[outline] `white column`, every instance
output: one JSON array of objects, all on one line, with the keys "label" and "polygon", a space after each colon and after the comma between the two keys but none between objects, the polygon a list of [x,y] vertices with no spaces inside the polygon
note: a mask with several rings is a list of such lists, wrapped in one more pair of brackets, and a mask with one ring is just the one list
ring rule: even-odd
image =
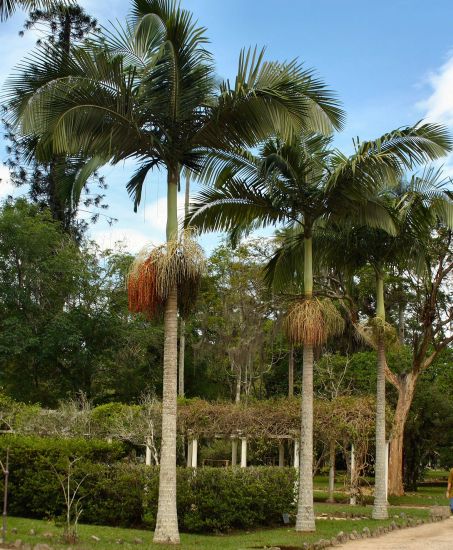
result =
[{"label": "white column", "polygon": [[197,468],[197,457],[198,443],[197,439],[193,439],[192,442],[192,458],[191,465],[193,468]]},{"label": "white column", "polygon": [[285,441],[281,440],[279,442],[279,467],[284,467],[284,442]]},{"label": "white column", "polygon": [[350,472],[351,478],[351,488],[350,505],[356,505],[356,476],[355,467],[356,469],[355,460],[355,449],[353,444],[352,443],[351,448]]},{"label": "white column", "polygon": [[150,466],[151,466],[151,455],[150,438],[147,437],[146,439],[145,456],[145,465]]},{"label": "white column", "polygon": [[299,468],[300,464],[300,446],[299,439],[295,439],[294,442],[294,466],[295,468]]},{"label": "white column", "polygon": [[389,471],[389,441],[386,441],[386,451],[385,470],[385,476],[386,500],[388,500],[388,491]]},{"label": "white column", "polygon": [[192,440],[190,439],[188,439],[187,454],[187,467],[191,467],[192,465]]},{"label": "white column", "polygon": [[237,465],[238,447],[238,442],[237,438],[233,438],[235,439],[232,439],[232,451],[231,462],[232,466],[236,466]]},{"label": "white column", "polygon": [[243,437],[242,439],[241,437],[241,468],[245,468],[247,465],[247,439]]}]

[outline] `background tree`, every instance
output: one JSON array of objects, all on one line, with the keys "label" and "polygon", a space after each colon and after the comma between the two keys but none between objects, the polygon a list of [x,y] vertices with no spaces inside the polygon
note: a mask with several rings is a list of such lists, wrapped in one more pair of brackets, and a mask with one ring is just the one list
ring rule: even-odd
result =
[{"label": "background tree", "polygon": [[[76,215],[81,211],[94,223],[97,219],[106,208],[103,191],[107,187],[104,178],[95,172],[91,176],[91,181],[83,184],[83,199],[72,200],[67,191],[72,188],[87,159],[82,157],[69,157],[65,155],[39,152],[36,136],[20,136],[8,120],[9,110],[14,109],[22,92],[22,83],[13,86],[13,96],[17,93],[19,97],[14,97],[3,107],[4,111],[3,123],[6,131],[5,136],[8,142],[7,149],[8,157],[6,163],[9,169],[12,182],[18,186],[27,186],[30,199],[43,207],[48,207],[54,219],[60,222],[65,230],[79,239],[87,226],[87,222]],[[31,11],[24,26],[25,30],[36,28],[41,35],[37,42],[38,51],[44,49],[49,56],[56,54],[55,63],[62,62],[61,52],[68,56],[73,47],[100,31],[96,20],[91,17],[77,4],[67,5],[63,3],[54,3],[46,9],[38,9]],[[32,60],[30,70],[33,70],[34,63]],[[98,189],[92,194],[93,187]],[[83,207],[78,204],[81,200]],[[107,219],[112,222],[112,218]]]}]

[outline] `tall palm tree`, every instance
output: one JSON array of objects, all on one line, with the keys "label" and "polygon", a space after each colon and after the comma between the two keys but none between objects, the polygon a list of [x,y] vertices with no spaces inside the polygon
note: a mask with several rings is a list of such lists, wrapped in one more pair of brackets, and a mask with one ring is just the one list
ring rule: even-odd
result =
[{"label": "tall palm tree", "polygon": [[330,323],[328,311],[320,311],[313,298],[313,231],[321,220],[341,222],[354,219],[360,223],[394,232],[395,226],[385,207],[376,198],[376,190],[391,181],[396,182],[403,170],[417,162],[443,155],[450,145],[446,130],[439,125],[424,124],[392,131],[373,141],[356,142],[354,154],[348,157],[330,148],[330,139],[314,134],[301,136],[288,142],[272,139],[262,147],[259,158],[243,151],[232,153],[210,155],[204,170],[204,179],[213,185],[201,192],[192,206],[187,222],[202,231],[223,230],[238,233],[269,225],[285,224],[288,229],[299,233],[301,246],[296,250],[303,252],[303,264],[300,255],[287,255],[285,245],[277,252],[268,267],[274,281],[281,286],[293,281],[298,272],[302,274],[304,301],[311,307],[311,314],[306,307],[305,320],[317,319],[318,342],[308,328],[295,331],[304,333],[301,423],[301,439],[299,495],[296,531],[315,531],[312,475],[313,453],[313,346],[327,337]]},{"label": "tall palm tree", "polygon": [[[206,48],[205,30],[197,26],[190,13],[171,0],[134,0],[133,5],[134,23],[107,34],[101,43],[80,48],[64,58],[64,70],[54,64],[51,56],[33,59],[33,69],[26,68],[12,83],[15,96],[21,98],[15,106],[15,121],[24,133],[38,135],[43,152],[91,154],[91,160],[83,170],[73,190],[75,196],[89,173],[106,162],[117,163],[129,158],[136,158],[141,164],[127,186],[137,209],[146,175],[156,166],[167,170],[167,242],[174,241],[178,236],[177,197],[181,167],[198,172],[207,150],[225,151],[234,147],[251,146],[278,130],[288,135],[303,128],[315,128],[322,132],[340,126],[343,115],[334,96],[321,82],[295,62],[286,63],[264,62],[262,52],[241,52],[238,73],[232,86],[228,80],[217,87],[211,56]],[[165,328],[162,431],[158,512],[154,540],[160,543],[179,543],[176,503],[177,300],[177,288],[174,284],[166,297],[164,317]]]},{"label": "tall palm tree", "polygon": [[[408,183],[402,182],[396,187],[383,190],[382,197],[396,222],[398,231],[393,235],[376,228],[361,226],[330,229],[320,234],[317,240],[318,247],[321,251],[322,263],[328,266],[333,266],[354,276],[360,268],[368,265],[372,267],[375,277],[375,318],[367,330],[366,339],[377,349],[376,440],[375,477],[375,489],[374,504],[372,516],[376,519],[384,519],[388,517],[387,505],[386,468],[385,392],[386,360],[386,341],[396,340],[396,334],[386,322],[385,293],[386,274],[392,267],[422,269],[426,266],[425,257],[428,243],[432,232],[439,221],[453,228],[453,206],[448,194],[445,180],[439,171],[429,168],[418,175],[413,175]],[[402,456],[402,445],[400,451]]]}]

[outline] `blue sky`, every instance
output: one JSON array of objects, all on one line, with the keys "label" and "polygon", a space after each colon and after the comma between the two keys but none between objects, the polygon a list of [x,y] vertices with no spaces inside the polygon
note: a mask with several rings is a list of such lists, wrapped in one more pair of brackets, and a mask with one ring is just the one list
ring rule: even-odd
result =
[{"label": "blue sky", "polygon": [[[200,24],[206,26],[220,77],[234,78],[240,49],[245,46],[266,46],[268,59],[289,60],[297,57],[308,67],[313,67],[331,88],[336,90],[347,113],[347,122],[344,131],[335,137],[335,144],[346,152],[351,150],[351,137],[372,138],[396,127],[413,123],[422,118],[443,122],[453,128],[453,2],[449,0],[384,0],[366,3],[358,0],[237,0],[184,0],[181,5],[193,11]],[[135,251],[148,240],[161,241],[164,237],[165,215],[165,177],[163,173],[149,176],[145,203],[136,215],[124,189],[133,163],[123,167],[108,167],[104,170],[109,186],[107,197],[110,214],[119,220],[112,228],[103,220],[91,228],[91,235],[103,246],[112,246],[116,240],[124,238],[128,247]],[[35,38],[31,33],[20,39],[18,32],[24,20],[24,14],[18,13],[9,21],[0,25],[0,83],[33,45]],[[113,19],[125,19],[129,3],[125,0],[81,0],[81,4],[103,24]],[[5,169],[0,166],[0,197],[11,191]],[[219,236],[202,239],[208,250],[217,243]],[[453,175],[453,160],[446,159],[446,170]],[[0,142],[0,160],[5,160],[4,145]]]}]

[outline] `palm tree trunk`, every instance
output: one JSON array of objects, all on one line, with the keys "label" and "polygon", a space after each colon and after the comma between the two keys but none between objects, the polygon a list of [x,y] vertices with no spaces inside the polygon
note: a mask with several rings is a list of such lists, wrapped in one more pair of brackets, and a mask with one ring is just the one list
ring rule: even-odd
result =
[{"label": "palm tree trunk", "polygon": [[336,448],[336,444],[335,440],[332,440],[329,445],[329,472],[328,493],[328,497],[326,502],[331,503],[335,502],[334,496],[335,486],[335,468]]},{"label": "palm tree trunk", "polygon": [[[385,386],[385,367],[386,363],[384,333],[383,328],[377,326],[377,384],[376,407],[376,443],[375,466],[375,482],[374,505],[372,515],[373,519],[384,519],[388,518],[386,481],[386,437],[385,414],[385,401],[386,397]],[[384,277],[382,272],[376,272],[377,291],[376,298],[376,317],[385,323],[384,286]]]},{"label": "palm tree trunk", "polygon": [[290,398],[294,396],[294,347],[295,346],[291,345],[289,354],[288,373],[288,397],[291,397]]},{"label": "palm tree trunk", "polygon": [[[176,489],[176,463],[177,407],[177,331],[178,324],[177,305],[177,287],[173,286],[170,290],[165,306],[164,319],[164,329],[165,335],[164,348],[162,415],[162,432],[160,466],[158,508],[153,542],[157,543],[179,544],[180,540],[178,527]],[[176,172],[169,170],[167,200],[167,241],[176,239],[178,226],[177,217],[177,179]]]},{"label": "palm tree trunk", "polygon": [[313,345],[304,345],[303,352],[302,400],[301,409],[301,438],[299,476],[299,495],[296,522],[296,531],[315,531],[315,526],[313,500]]},{"label": "palm tree trunk", "polygon": [[[185,360],[185,320],[181,317],[180,324],[180,340],[179,355],[178,378],[178,395],[183,397],[185,393],[184,384]],[[190,175],[188,171],[186,173],[185,198],[185,216],[187,217],[189,209],[190,189]]]},{"label": "palm tree trunk", "polygon": [[[315,531],[315,525],[313,499],[313,360],[313,344],[305,343],[303,349],[302,401],[301,406],[301,443],[299,473],[299,495],[296,520],[296,531],[305,532]],[[313,291],[312,252],[312,239],[310,235],[304,239],[304,295],[306,299],[311,299]]]},{"label": "palm tree trunk", "polygon": [[185,349],[185,322],[183,318],[180,318],[180,329],[179,352],[179,356],[178,379],[178,396],[183,397],[185,392],[184,383]]}]

